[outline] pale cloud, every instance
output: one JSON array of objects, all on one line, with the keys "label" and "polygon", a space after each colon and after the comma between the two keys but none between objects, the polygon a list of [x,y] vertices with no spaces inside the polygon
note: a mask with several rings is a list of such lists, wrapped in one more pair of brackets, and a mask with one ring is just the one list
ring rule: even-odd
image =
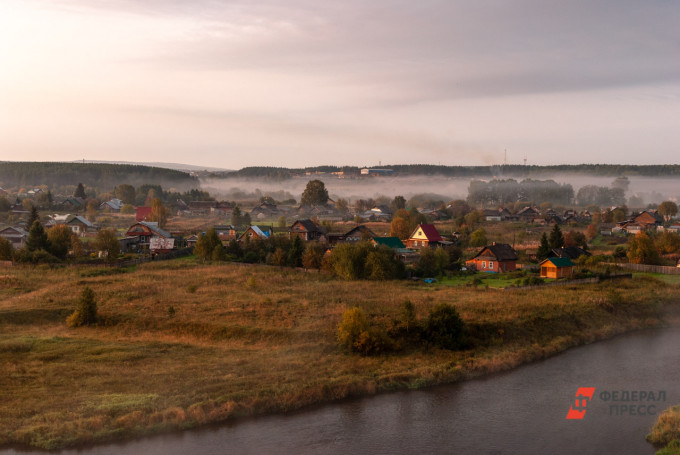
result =
[{"label": "pale cloud", "polygon": [[146,161],[185,161],[231,168],[252,165],[370,164],[377,162],[441,162],[445,164],[487,164],[501,161],[506,148],[517,163],[526,154],[531,162],[678,162],[674,154],[680,144],[677,110],[680,95],[680,60],[678,56],[680,9],[671,1],[557,1],[535,0],[467,2],[457,1],[290,1],[62,0],[48,2],[7,0],[0,4],[0,52],[5,68],[0,73],[0,160],[22,153],[39,158],[134,159],[142,155]]}]

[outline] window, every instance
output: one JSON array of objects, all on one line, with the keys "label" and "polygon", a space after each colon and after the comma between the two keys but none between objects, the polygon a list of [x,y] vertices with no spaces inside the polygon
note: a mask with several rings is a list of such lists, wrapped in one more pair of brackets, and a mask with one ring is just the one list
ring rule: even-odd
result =
[{"label": "window", "polygon": [[485,269],[486,267],[486,261],[482,261],[482,268]]},{"label": "window", "polygon": [[494,263],[495,262],[491,261],[489,263],[489,268],[492,269],[494,268]]}]

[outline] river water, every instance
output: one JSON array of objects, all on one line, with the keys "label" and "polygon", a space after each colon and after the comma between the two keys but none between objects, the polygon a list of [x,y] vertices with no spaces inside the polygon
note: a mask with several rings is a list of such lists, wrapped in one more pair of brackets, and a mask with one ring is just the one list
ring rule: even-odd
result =
[{"label": "river water", "polygon": [[[640,332],[573,349],[554,357],[507,372],[453,385],[414,391],[406,391],[341,402],[290,414],[255,418],[228,425],[153,437],[122,443],[58,452],[63,455],[79,454],[98,455],[120,454],[127,455],[149,454],[168,455],[308,453],[341,454],[447,453],[466,454],[654,454],[654,449],[644,439],[656,419],[655,415],[612,415],[611,404],[635,406],[637,411],[658,412],[680,402],[680,329],[663,329]],[[566,416],[579,387],[595,387],[595,394],[587,404],[585,416],[580,420],[567,420]],[[605,401],[607,394],[615,392],[622,396],[622,392],[653,391],[655,401]],[[2,455],[32,453],[11,449],[0,451]],[[659,391],[664,391],[666,401],[658,401]]]}]

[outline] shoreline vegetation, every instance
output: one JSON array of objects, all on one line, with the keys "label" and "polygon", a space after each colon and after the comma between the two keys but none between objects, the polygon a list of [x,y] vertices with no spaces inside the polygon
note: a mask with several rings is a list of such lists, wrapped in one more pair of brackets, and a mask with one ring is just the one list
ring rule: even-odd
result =
[{"label": "shoreline vegetation", "polygon": [[[325,274],[265,266],[245,266],[232,263],[202,264],[190,257],[121,269],[59,268],[25,266],[0,268],[0,363],[5,373],[0,378],[0,395],[5,411],[0,416],[0,447],[21,446],[54,449],[114,441],[190,428],[246,417],[297,410],[307,406],[388,391],[450,383],[502,371],[582,345],[638,329],[677,325],[680,321],[679,286],[646,276],[598,283],[506,291],[482,287],[427,286],[415,281],[341,281]],[[437,304],[453,305],[466,325],[468,349],[451,351],[430,346],[408,346],[399,352],[370,356],[347,354],[335,337],[344,311],[358,307],[372,323],[383,324],[398,320],[405,298],[413,303],[416,318],[422,321]],[[97,324],[69,329],[65,319],[74,312],[84,287],[91,288],[97,301]]]}]

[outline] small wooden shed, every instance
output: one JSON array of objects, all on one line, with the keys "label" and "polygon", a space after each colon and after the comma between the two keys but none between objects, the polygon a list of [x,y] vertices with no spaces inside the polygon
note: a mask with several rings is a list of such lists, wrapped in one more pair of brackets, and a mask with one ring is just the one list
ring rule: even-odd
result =
[{"label": "small wooden shed", "polygon": [[546,259],[540,263],[540,276],[543,278],[568,278],[572,276],[574,264],[568,257],[552,257]]}]

